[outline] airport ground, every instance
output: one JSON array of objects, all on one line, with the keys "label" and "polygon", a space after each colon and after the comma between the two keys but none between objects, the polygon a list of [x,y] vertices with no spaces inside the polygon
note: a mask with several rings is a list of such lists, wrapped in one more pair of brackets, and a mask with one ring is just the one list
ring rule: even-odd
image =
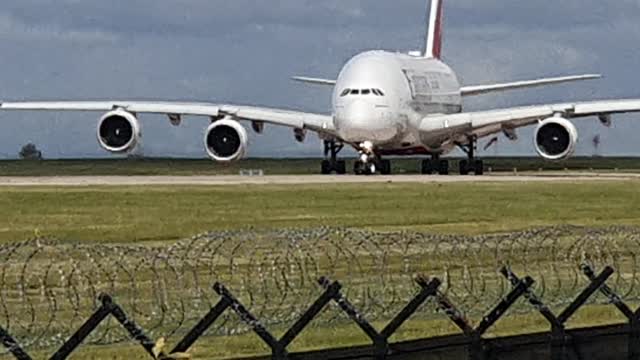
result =
[{"label": "airport ground", "polygon": [[[87,242],[131,243],[153,245],[169,243],[205,231],[223,229],[340,226],[384,231],[401,229],[451,234],[484,234],[563,224],[598,226],[621,225],[640,225],[640,180],[628,179],[592,181],[576,179],[572,181],[452,183],[397,183],[204,186],[200,185],[114,186],[53,186],[0,187],[0,242],[19,241],[35,237],[49,237]],[[209,162],[180,162],[159,160],[151,162],[137,161],[127,167],[126,161],[46,163],[42,164],[0,163],[0,173],[13,176],[54,175],[151,175],[202,175],[207,166],[216,167]],[[265,348],[253,334],[239,336],[202,339],[192,352],[196,359],[265,352]],[[297,350],[364,343],[367,339],[353,326],[344,326],[311,328],[292,347]],[[110,359],[117,358],[146,359],[139,347],[123,346],[83,347],[75,358]],[[456,331],[444,318],[440,321],[411,321],[395,340],[421,337]],[[524,323],[530,330],[545,330],[544,320],[534,314],[513,316],[501,321],[492,334],[511,334],[521,331]],[[621,321],[612,308],[589,307],[571,325],[592,325]],[[317,167],[314,161],[300,160],[286,166],[273,162],[272,172],[283,170],[303,174]],[[605,163],[601,168],[607,170],[640,168],[640,161],[635,159],[615,159]],[[240,164],[242,168],[267,168],[264,161]],[[238,173],[238,167],[225,169],[230,174]],[[536,163],[530,163],[526,169],[536,171]],[[598,169],[597,163],[581,169]],[[512,167],[513,162],[502,166]],[[580,168],[574,164],[572,171]]]},{"label": "airport ground", "polygon": [[[263,170],[265,175],[303,175],[318,174],[320,170],[320,159],[249,159],[227,165],[213,162],[206,159],[133,159],[61,160],[29,161],[0,161],[0,176],[130,176],[185,176],[238,175],[241,170]],[[484,157],[486,168],[495,172],[511,172],[515,169],[521,172],[560,171],[567,169],[574,171],[595,171],[614,172],[615,170],[629,172],[640,172],[640,157],[578,157],[560,162],[548,162],[536,157],[502,157],[498,158]],[[417,174],[420,168],[419,159],[398,158],[392,160],[393,174]],[[458,166],[458,159],[452,157],[451,166],[453,172]],[[348,160],[347,169],[352,169],[352,160]]]}]

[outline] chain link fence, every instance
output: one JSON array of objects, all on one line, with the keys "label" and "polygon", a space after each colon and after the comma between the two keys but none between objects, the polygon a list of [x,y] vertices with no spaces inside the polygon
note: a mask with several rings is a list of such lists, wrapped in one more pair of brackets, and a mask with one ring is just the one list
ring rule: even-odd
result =
[{"label": "chain link fence", "polygon": [[[295,321],[322,292],[315,283],[321,275],[339,279],[344,286],[344,293],[369,321],[390,320],[417,291],[413,281],[417,274],[428,274],[442,279],[440,291],[457,304],[467,317],[482,316],[512,290],[511,284],[498,270],[504,266],[537,279],[531,291],[552,308],[566,306],[589,282],[581,272],[579,265],[586,262],[598,267],[609,265],[617,270],[607,283],[624,301],[633,302],[639,299],[637,255],[640,243],[640,228],[632,227],[593,228],[562,226],[493,235],[471,236],[449,236],[410,232],[377,232],[336,228],[225,231],[202,234],[168,246],[164,244],[108,245],[85,244],[49,239],[39,239],[0,246],[0,324],[26,348],[50,348],[59,346],[101,305],[97,299],[100,293],[110,293],[127,311],[128,315],[154,338],[184,335],[217,301],[219,297],[210,289],[213,282],[222,282],[240,296],[240,300],[267,326],[288,325]],[[86,343],[109,344],[127,341],[130,337],[116,321],[110,320],[92,334]],[[231,335],[250,331],[249,327],[232,314],[226,312],[211,329],[210,334]],[[349,321],[345,313],[328,312],[319,316],[311,326],[320,326]],[[428,319],[440,316],[433,307],[424,307],[415,316]],[[531,306],[516,304],[510,312],[532,312]],[[605,296],[597,295],[590,302],[609,303]]]}]

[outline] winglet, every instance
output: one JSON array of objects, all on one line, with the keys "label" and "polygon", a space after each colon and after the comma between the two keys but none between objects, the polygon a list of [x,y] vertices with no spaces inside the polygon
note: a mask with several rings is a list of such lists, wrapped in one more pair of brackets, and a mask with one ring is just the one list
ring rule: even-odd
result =
[{"label": "winglet", "polygon": [[428,25],[426,40],[423,56],[426,58],[430,58],[441,59],[443,38],[443,4],[444,0],[431,0],[431,6]]}]

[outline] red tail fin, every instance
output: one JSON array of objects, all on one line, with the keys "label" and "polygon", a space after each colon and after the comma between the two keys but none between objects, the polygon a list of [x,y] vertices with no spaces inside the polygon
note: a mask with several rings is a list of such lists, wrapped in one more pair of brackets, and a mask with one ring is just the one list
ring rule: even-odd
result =
[{"label": "red tail fin", "polygon": [[443,32],[443,4],[444,0],[431,0],[431,7],[425,51],[424,52],[424,57],[440,59],[442,54]]}]

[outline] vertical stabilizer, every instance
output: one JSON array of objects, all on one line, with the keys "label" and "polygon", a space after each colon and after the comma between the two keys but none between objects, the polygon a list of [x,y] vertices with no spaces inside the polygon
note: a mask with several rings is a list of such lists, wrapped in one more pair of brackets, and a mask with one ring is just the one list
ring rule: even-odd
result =
[{"label": "vertical stabilizer", "polygon": [[425,58],[433,58],[440,59],[442,54],[443,16],[443,4],[444,0],[431,0],[431,7],[429,17],[429,21],[427,33],[425,50],[423,54]]}]

